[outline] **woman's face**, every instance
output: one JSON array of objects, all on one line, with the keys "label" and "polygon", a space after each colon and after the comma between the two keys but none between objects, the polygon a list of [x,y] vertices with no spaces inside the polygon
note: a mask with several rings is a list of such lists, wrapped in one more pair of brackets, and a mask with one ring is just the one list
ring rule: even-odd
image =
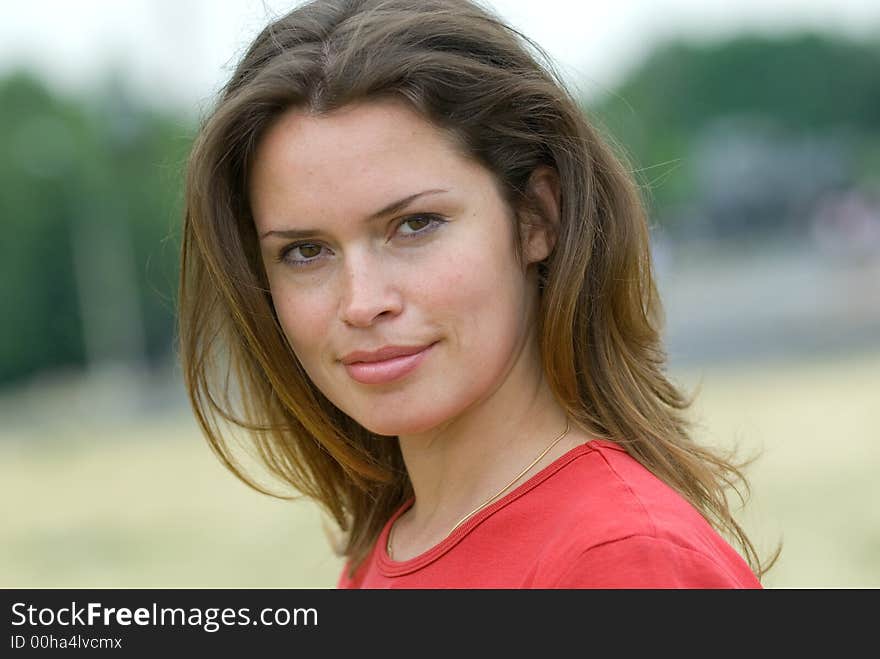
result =
[{"label": "woman's face", "polygon": [[503,200],[489,171],[461,155],[448,136],[400,102],[377,101],[349,106],[319,117],[294,108],[272,125],[258,146],[250,186],[251,204],[273,302],[288,341],[314,384],[339,408],[372,432],[388,436],[421,432],[449,423],[505,386],[528,386],[529,382],[510,382],[526,371],[513,366],[535,349],[530,339],[534,316],[535,285],[524,266],[546,256],[546,250],[530,241],[523,265],[518,264],[510,209]]}]

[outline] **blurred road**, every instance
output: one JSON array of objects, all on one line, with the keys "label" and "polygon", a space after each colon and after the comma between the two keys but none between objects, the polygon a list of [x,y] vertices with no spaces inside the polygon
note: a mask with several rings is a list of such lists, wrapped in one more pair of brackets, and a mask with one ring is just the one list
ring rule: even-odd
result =
[{"label": "blurred road", "polygon": [[807,244],[760,250],[713,250],[660,247],[656,254],[658,283],[666,314],[666,343],[671,367],[758,360],[785,360],[848,353],[880,346],[880,253],[873,258],[832,258]]}]

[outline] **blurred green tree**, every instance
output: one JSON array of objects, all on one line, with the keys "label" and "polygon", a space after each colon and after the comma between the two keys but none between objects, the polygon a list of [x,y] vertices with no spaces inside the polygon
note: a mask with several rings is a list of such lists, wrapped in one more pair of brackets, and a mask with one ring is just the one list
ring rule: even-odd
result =
[{"label": "blurred green tree", "polygon": [[677,41],[660,46],[614,90],[596,100],[583,105],[613,137],[637,171],[658,223],[672,222],[670,210],[698,199],[703,192],[699,168],[704,164],[693,156],[699,141],[721,122],[735,118],[762,127],[780,141],[796,141],[818,136],[832,136],[844,140],[852,149],[853,179],[874,186],[880,178],[878,159],[880,138],[880,43],[861,43],[818,34],[796,34],[778,37],[743,35],[725,41],[700,44]]},{"label": "blurred green tree", "polygon": [[174,290],[176,283],[183,163],[194,132],[192,120],[133,105],[119,85],[112,84],[88,98],[66,98],[50,90],[30,73],[18,72],[0,79],[0,141],[6,146],[0,153],[0,213],[5,231],[0,249],[0,297],[3,301],[4,321],[0,326],[0,384],[8,383],[45,369],[68,366],[81,367],[107,361],[122,361],[148,365],[166,359],[172,351]]}]

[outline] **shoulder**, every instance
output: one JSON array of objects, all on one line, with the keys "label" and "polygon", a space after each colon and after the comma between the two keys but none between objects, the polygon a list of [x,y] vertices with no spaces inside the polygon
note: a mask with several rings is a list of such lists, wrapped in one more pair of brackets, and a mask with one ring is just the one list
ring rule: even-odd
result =
[{"label": "shoulder", "polygon": [[759,587],[757,580],[743,559],[686,499],[642,465],[617,444],[603,440],[594,440],[574,452],[573,458],[546,482],[541,496],[552,511],[553,523],[546,526],[547,547],[544,578],[559,587]]},{"label": "shoulder", "polygon": [[758,589],[762,586],[742,558],[733,554],[733,550],[707,552],[655,536],[629,536],[584,550],[558,570],[552,583],[553,588],[632,588],[655,589]]},{"label": "shoulder", "polygon": [[[590,531],[583,539],[590,544],[601,544],[632,535],[656,536],[674,540],[677,536],[692,537],[693,530],[704,528],[707,524],[702,516],[686,499],[631,456],[620,446],[608,440],[593,440],[569,453],[567,461],[536,490],[535,503],[540,504],[540,498],[553,510],[557,523],[562,522],[570,529],[582,529]],[[565,502],[562,506],[553,504],[561,500]]]}]

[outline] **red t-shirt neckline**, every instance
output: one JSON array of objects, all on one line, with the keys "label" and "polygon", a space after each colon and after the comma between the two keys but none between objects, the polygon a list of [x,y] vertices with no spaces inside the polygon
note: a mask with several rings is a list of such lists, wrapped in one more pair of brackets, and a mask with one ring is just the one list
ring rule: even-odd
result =
[{"label": "red t-shirt neckline", "polygon": [[580,456],[593,450],[593,443],[619,450],[624,450],[611,440],[593,439],[571,449],[507,494],[474,515],[437,544],[419,555],[404,561],[395,561],[388,555],[387,548],[388,536],[393,523],[414,503],[414,496],[407,500],[390,518],[383,529],[376,543],[377,563],[379,570],[384,576],[393,577],[404,575],[418,570],[438,559],[454,547],[476,527],[496,512],[528,492],[572,461]]}]

